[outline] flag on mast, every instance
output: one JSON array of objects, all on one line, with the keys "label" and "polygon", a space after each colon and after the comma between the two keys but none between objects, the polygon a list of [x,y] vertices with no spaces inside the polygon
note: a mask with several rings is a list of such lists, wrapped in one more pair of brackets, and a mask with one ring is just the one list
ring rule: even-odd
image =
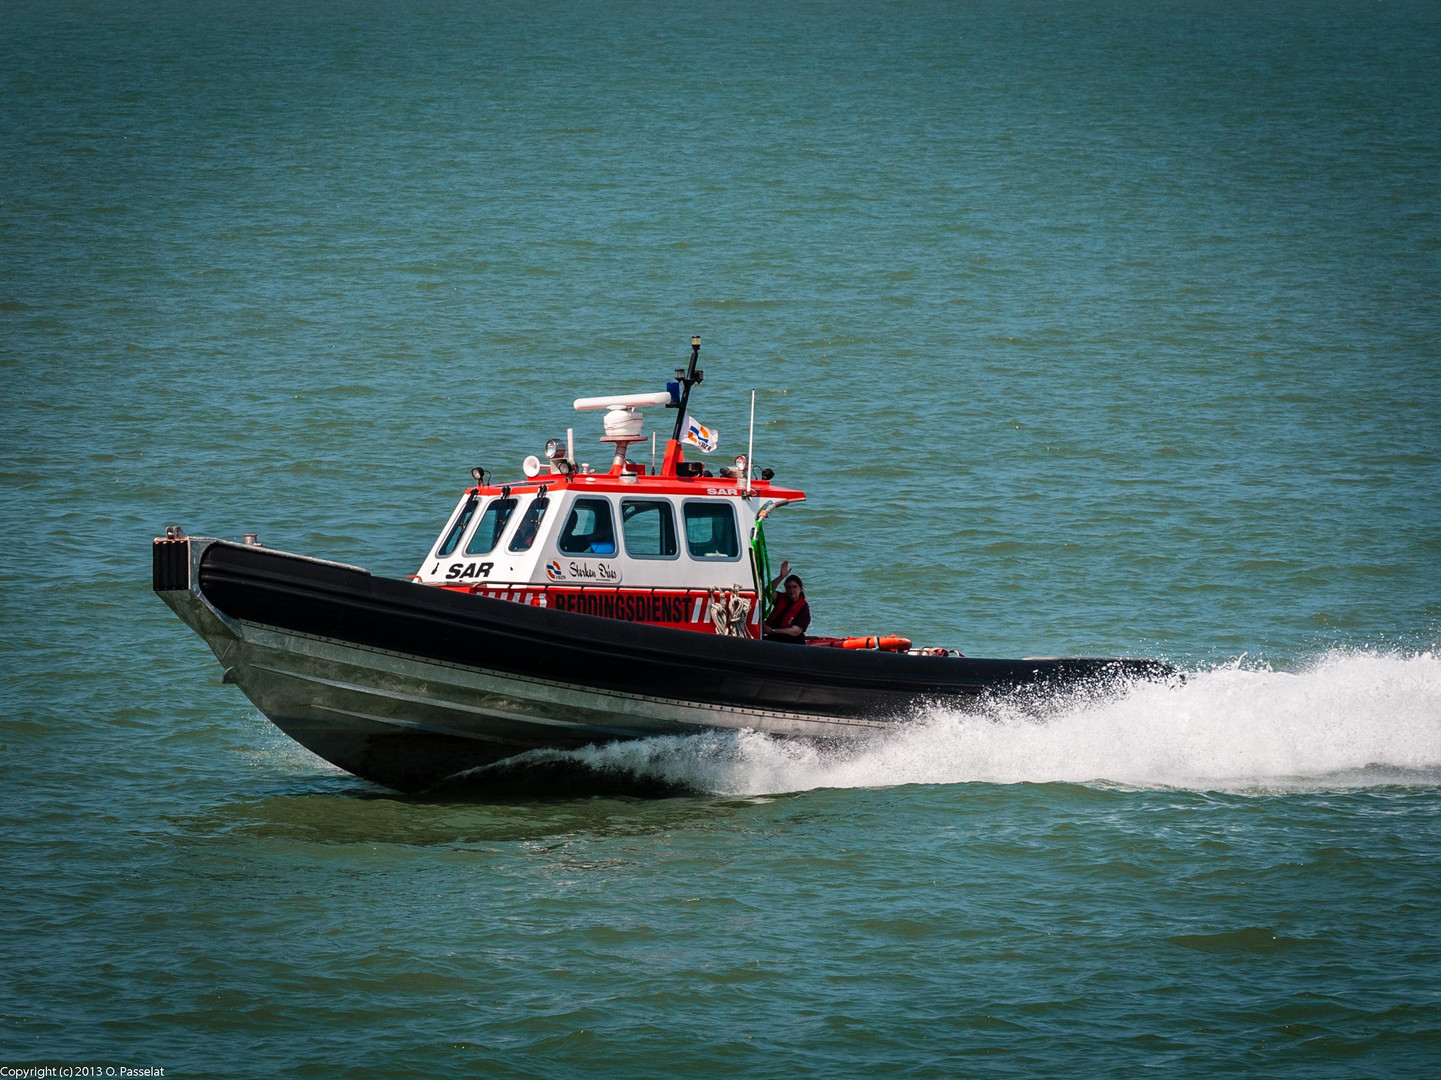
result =
[{"label": "flag on mast", "polygon": [[702,451],[708,453],[714,453],[718,448],[718,430],[704,426],[687,413],[685,420],[682,442],[694,445]]}]

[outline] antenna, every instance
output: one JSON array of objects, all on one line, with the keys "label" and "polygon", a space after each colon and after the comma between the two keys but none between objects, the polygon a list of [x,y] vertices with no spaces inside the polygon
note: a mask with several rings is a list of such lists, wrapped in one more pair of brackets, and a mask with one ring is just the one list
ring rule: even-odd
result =
[{"label": "antenna", "polygon": [[671,402],[672,407],[679,409],[672,438],[676,442],[680,441],[690,393],[692,385],[703,382],[703,372],[696,369],[701,342],[700,336],[696,335],[691,340],[692,350],[687,370],[676,369],[677,379],[683,385],[679,403]]},{"label": "antenna", "polygon": [[745,476],[745,494],[748,498],[752,494],[753,457],[756,391],[752,388],[750,404],[750,426],[746,459]]}]

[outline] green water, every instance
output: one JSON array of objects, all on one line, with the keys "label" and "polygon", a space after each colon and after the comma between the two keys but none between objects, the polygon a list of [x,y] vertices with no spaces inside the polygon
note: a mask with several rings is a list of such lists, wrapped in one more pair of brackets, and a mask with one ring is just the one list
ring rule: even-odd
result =
[{"label": "green water", "polygon": [[[6,5],[0,50],[0,745],[0,1066],[164,1067],[168,1076],[1127,1076],[1430,1077],[1441,1060],[1441,875],[1441,186],[1441,15],[1423,4],[798,4]],[[1088,653],[1163,656],[1192,673],[1184,686],[1060,704],[1045,715],[927,713],[888,740],[836,759],[753,736],[660,740],[531,763],[504,792],[401,799],[326,767],[269,726],[149,588],[149,540],[168,523],[403,574],[414,570],[474,464],[505,475],[569,426],[591,461],[609,458],[574,396],[659,389],[696,332],[705,339],[693,413],[722,432],[717,464],[745,449],[750,389],[757,390],[756,459],[810,499],[774,516],[769,545],[804,575],[818,633],[896,633],[980,655]]]}]

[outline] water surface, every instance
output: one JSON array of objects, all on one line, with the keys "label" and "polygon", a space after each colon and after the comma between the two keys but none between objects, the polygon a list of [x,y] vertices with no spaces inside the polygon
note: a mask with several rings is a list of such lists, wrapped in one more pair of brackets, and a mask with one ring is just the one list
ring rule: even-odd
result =
[{"label": "water surface", "polygon": [[[176,1076],[601,1075],[1212,1076],[1430,1076],[1441,1058],[1441,947],[1435,926],[1441,799],[1441,447],[1438,11],[1427,4],[610,4],[103,4],[9,4],[0,61],[0,498],[10,536],[0,551],[0,1063],[157,1066]],[[1160,655],[1191,673],[1184,686],[1073,701],[1036,715],[928,713],[882,742],[836,758],[750,736],[662,740],[533,762],[501,783],[403,800],[327,767],[271,729],[149,588],[149,540],[168,523],[401,573],[412,572],[474,464],[505,474],[570,426],[593,461],[609,456],[574,396],[659,388],[696,332],[705,340],[695,414],[723,432],[718,465],[744,449],[750,389],[757,390],[756,458],[811,498],[775,517],[770,543],[801,571],[822,633],[897,633],[979,655]]]}]

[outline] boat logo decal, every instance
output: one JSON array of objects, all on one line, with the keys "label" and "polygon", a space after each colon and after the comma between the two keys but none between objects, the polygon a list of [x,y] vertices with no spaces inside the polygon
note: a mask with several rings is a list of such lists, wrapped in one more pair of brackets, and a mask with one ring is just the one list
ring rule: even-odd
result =
[{"label": "boat logo decal", "polygon": [[446,580],[458,580],[479,577],[489,577],[494,565],[493,561],[479,563],[454,563],[449,566],[445,576]]},{"label": "boat logo decal", "polygon": [[552,560],[544,566],[547,577],[552,581],[577,581],[589,584],[611,585],[620,583],[622,579],[622,572],[619,566],[610,562],[584,562],[573,560],[564,563],[559,560]]}]

